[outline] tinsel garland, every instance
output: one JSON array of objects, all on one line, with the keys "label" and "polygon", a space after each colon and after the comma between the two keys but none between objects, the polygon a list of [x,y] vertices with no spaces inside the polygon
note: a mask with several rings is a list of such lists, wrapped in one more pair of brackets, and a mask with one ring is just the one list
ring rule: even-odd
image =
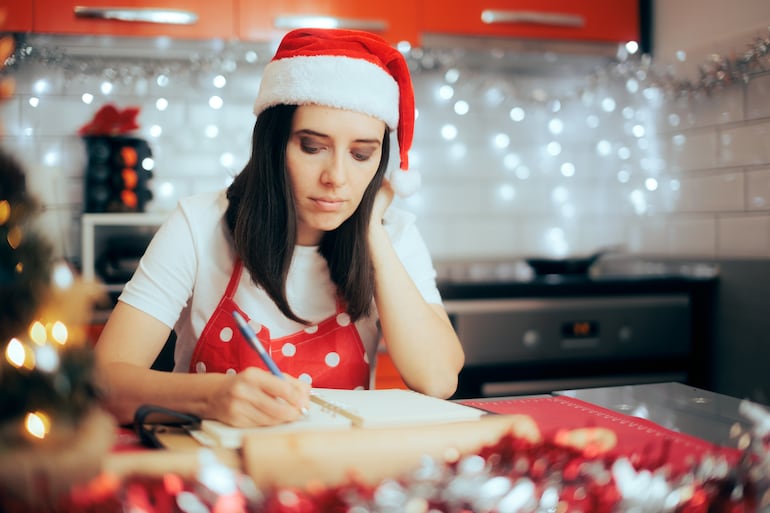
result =
[{"label": "tinsel garland", "polygon": [[133,477],[120,484],[103,476],[87,486],[75,490],[62,504],[62,512],[96,512],[141,511],[147,513],[314,513],[328,512],[351,513],[478,513],[485,512],[508,513],[582,512],[587,513],[748,513],[768,508],[767,494],[768,459],[765,442],[760,441],[748,449],[739,465],[732,468],[720,454],[707,454],[689,471],[673,475],[665,465],[632,464],[628,458],[591,454],[547,440],[536,443],[505,435],[496,443],[450,464],[425,457],[418,469],[371,486],[353,481],[343,486],[325,487],[311,484],[304,488],[274,488],[259,490],[244,476],[220,464],[207,451],[198,480],[184,480],[173,474],[154,479]]},{"label": "tinsel garland", "polygon": [[[44,39],[41,43],[24,35],[18,35],[15,52],[4,63],[10,71],[26,63],[36,63],[63,71],[70,77],[78,75],[97,75],[109,80],[131,85],[149,78],[156,79],[161,87],[172,75],[175,80],[190,79],[202,74],[217,73],[227,76],[240,68],[267,63],[265,59],[251,48],[241,49],[237,43],[199,48],[188,53],[189,57],[183,59],[172,53],[165,55],[162,48],[151,57],[112,56],[108,57],[84,54],[72,55],[64,48],[52,46]],[[531,91],[508,91],[516,100],[540,104],[580,98],[583,94],[608,79],[635,79],[672,97],[694,96],[704,94],[709,95],[733,83],[747,83],[751,77],[770,70],[770,28],[767,34],[759,34],[740,52],[729,50],[723,53],[712,53],[708,60],[698,65],[698,78],[677,78],[668,67],[657,66],[650,55],[629,54],[625,49],[619,50],[617,58],[605,66],[583,77],[583,84],[568,92],[550,93],[538,87]],[[439,48],[423,48],[417,47],[404,52],[413,71],[461,68],[461,61],[468,58],[467,53]],[[515,59],[517,53],[490,49],[503,68],[506,58]]]}]

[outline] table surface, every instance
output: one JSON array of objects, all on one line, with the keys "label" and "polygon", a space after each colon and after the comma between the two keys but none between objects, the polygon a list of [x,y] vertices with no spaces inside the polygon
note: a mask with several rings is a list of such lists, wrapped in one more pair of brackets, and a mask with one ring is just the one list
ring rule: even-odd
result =
[{"label": "table surface", "polygon": [[751,427],[749,421],[739,411],[740,399],[673,382],[663,383],[645,384],[556,391],[552,394],[576,398],[621,413],[646,419],[671,430],[695,436],[704,440],[729,447],[735,447],[736,441],[731,436],[731,428],[737,424],[745,431]]},{"label": "table surface", "polygon": [[[730,436],[731,430],[737,423],[745,432],[751,427],[749,421],[738,412],[741,399],[674,382],[629,385],[554,391],[552,394],[541,394],[537,396],[510,396],[505,399],[513,399],[524,397],[547,397],[551,395],[572,397],[620,413],[646,419],[673,431],[684,433],[726,447],[736,447],[736,440]],[[159,437],[166,447],[173,449],[189,449],[201,446],[192,437],[180,430],[171,430]],[[488,397],[474,401],[499,400],[501,397]]]}]

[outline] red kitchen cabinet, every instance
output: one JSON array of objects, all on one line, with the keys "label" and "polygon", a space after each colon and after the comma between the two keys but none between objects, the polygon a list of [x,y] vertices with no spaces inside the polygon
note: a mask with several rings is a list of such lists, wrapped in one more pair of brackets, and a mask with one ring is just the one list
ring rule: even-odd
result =
[{"label": "red kitchen cabinet", "polygon": [[420,0],[419,21],[420,32],[456,35],[504,37],[562,40],[574,40],[602,42],[616,42],[639,41],[640,34],[639,23],[639,0],[484,0],[478,1],[456,0]]},{"label": "red kitchen cabinet", "polygon": [[32,30],[33,13],[31,0],[0,0],[0,32],[28,32]]},{"label": "red kitchen cabinet", "polygon": [[207,0],[24,0],[34,4],[34,18],[33,31],[40,33],[101,35],[148,37],[164,36],[187,39],[235,38],[234,0],[211,2]]},{"label": "red kitchen cabinet", "polygon": [[240,39],[250,41],[276,41],[291,29],[310,26],[335,26],[342,28],[367,30],[379,34],[394,45],[402,41],[408,41],[415,46],[417,42],[417,6],[413,0],[395,0],[391,2],[363,2],[359,0],[237,0],[238,32]]}]

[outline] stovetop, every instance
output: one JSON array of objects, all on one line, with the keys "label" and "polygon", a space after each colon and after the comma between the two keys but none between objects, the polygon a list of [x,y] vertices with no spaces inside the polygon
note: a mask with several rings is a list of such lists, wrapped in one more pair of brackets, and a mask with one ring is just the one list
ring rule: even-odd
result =
[{"label": "stovetop", "polygon": [[537,275],[525,260],[458,262],[436,264],[438,286],[444,300],[458,299],[495,298],[553,295],[578,295],[688,292],[715,284],[719,275],[719,266],[713,263],[669,261],[635,258],[603,258],[582,274],[557,274]]},{"label": "stovetop", "polygon": [[596,281],[681,279],[710,280],[719,276],[719,265],[706,262],[688,262],[625,258],[603,258],[589,268],[586,273],[538,274],[527,263],[525,259],[490,261],[464,261],[436,263],[437,279],[440,283],[451,284],[506,283],[530,283],[534,282],[555,283]]}]

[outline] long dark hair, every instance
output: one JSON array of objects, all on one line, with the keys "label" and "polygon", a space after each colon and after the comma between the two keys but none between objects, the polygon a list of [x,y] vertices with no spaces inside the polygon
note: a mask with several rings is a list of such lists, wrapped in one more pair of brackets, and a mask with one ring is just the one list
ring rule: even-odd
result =
[{"label": "long dark hair", "polygon": [[[227,190],[228,206],[226,213],[226,222],[232,234],[235,249],[255,284],[263,288],[285,316],[297,322],[308,323],[293,312],[288,303],[285,290],[286,281],[296,242],[297,218],[291,187],[286,175],[285,162],[285,151],[290,137],[292,121],[297,106],[278,105],[265,110],[257,118],[252,135],[252,151],[250,159]],[[365,191],[361,202],[354,214],[336,229],[324,234],[318,250],[328,263],[331,278],[353,321],[370,314],[374,290],[374,273],[367,234],[375,196],[381,185],[388,164],[390,149],[389,135],[386,128],[383,139],[381,160],[375,176]]]}]

